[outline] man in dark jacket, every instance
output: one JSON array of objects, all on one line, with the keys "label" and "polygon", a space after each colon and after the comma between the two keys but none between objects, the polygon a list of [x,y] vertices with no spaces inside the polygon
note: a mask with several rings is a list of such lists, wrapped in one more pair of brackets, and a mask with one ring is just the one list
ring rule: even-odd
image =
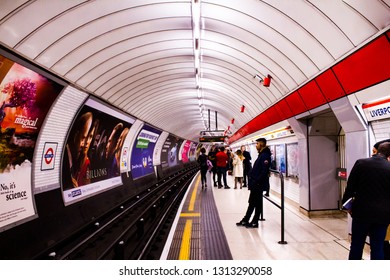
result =
[{"label": "man in dark jacket", "polygon": [[343,203],[354,196],[352,207],[348,212],[352,215],[352,238],[349,256],[350,260],[361,260],[364,246],[367,236],[370,236],[370,259],[375,260],[384,259],[384,241],[387,228],[390,222],[390,148],[390,141],[380,145],[378,149],[378,153],[369,158],[357,160],[354,165],[348,178],[347,185],[342,201]]},{"label": "man in dark jacket", "polygon": [[244,184],[243,187],[247,187],[247,179],[250,171],[252,167],[251,162],[251,156],[249,152],[247,151],[245,145],[244,145],[240,147],[244,157],[243,164],[243,180]]},{"label": "man in dark jacket", "polygon": [[[262,194],[265,187],[269,185],[269,171],[271,159],[271,154],[270,149],[266,146],[266,142],[267,142],[265,138],[260,138],[256,140],[256,148],[259,153],[258,157],[255,162],[252,169],[249,174],[248,183],[248,189],[250,190],[250,194],[248,202],[249,204],[246,213],[244,217],[240,222],[236,223],[237,226],[244,226],[248,228],[258,228],[258,222],[262,209]],[[250,223],[249,220],[254,210],[255,212],[252,220]]]}]

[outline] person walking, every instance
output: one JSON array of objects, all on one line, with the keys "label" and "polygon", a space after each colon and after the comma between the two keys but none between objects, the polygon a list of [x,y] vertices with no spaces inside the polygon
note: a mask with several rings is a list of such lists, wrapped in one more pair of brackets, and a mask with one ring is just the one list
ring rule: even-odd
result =
[{"label": "person walking", "polygon": [[386,142],[379,145],[378,149],[376,154],[369,158],[357,160],[354,165],[347,180],[347,185],[342,200],[343,204],[353,197],[352,208],[346,211],[352,216],[352,236],[349,256],[349,260],[361,260],[366,239],[368,235],[370,239],[370,259],[375,260],[384,260],[384,242],[387,228],[390,222],[390,142]]},{"label": "person walking", "polygon": [[[249,175],[248,182],[248,188],[250,192],[248,203],[248,207],[245,215],[241,221],[235,224],[238,226],[244,226],[248,228],[258,228],[258,222],[262,209],[262,204],[263,200],[262,195],[264,189],[269,183],[269,171],[271,159],[271,154],[270,150],[266,145],[267,142],[265,138],[260,138],[256,140],[256,148],[259,153],[257,158]],[[254,210],[254,215],[251,222],[249,222],[253,212]]]},{"label": "person walking", "polygon": [[251,163],[251,159],[252,159],[250,154],[247,150],[246,152],[246,146],[242,145],[241,148],[242,153],[244,158],[243,163],[243,187],[247,187],[247,181],[248,175],[252,167]]},{"label": "person walking", "polygon": [[237,189],[237,184],[239,181],[240,185],[240,189],[242,189],[243,185],[243,177],[244,171],[243,162],[244,158],[241,150],[237,150],[235,154],[234,155],[232,165],[233,165],[233,169],[234,183],[234,189]]},{"label": "person walking", "polygon": [[197,161],[200,167],[201,178],[202,190],[205,188],[207,188],[207,180],[206,175],[209,167],[207,163],[208,159],[208,157],[206,154],[206,150],[203,146],[200,150],[200,154],[198,157]]}]

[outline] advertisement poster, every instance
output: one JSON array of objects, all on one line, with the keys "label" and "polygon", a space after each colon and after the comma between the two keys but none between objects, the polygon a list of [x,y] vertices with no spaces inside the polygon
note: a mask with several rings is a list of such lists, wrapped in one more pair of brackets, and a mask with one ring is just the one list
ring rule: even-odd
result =
[{"label": "advertisement poster", "polygon": [[127,147],[123,147],[122,157],[121,162],[120,169],[121,167],[121,173],[123,169],[125,171],[126,171],[128,166],[128,156],[129,148]]},{"label": "advertisement poster", "polygon": [[275,156],[276,166],[277,170],[283,172],[281,173],[286,173],[286,162],[285,149],[285,145],[283,144],[278,144],[280,145],[275,145]]},{"label": "advertisement poster", "polygon": [[120,173],[121,155],[122,147],[131,126],[134,122],[131,118],[127,119],[116,111],[102,104],[90,99],[83,107],[78,114],[68,136],[67,142],[64,151],[62,166],[62,186],[64,201],[66,205],[91,196],[113,187],[122,184]]},{"label": "advertisement poster", "polygon": [[39,74],[0,55],[0,231],[17,224],[27,219],[36,215],[34,207],[31,180],[32,164],[33,156],[37,138],[44,120],[50,108],[64,87]]},{"label": "advertisement poster", "polygon": [[293,177],[298,178],[298,171],[299,159],[298,154],[299,156],[298,147],[298,143],[294,143],[290,144],[287,144],[286,148],[287,150],[287,176],[289,177]]},{"label": "advertisement poster", "polygon": [[191,142],[191,144],[188,157],[189,157],[189,161],[191,162],[196,161],[196,149],[198,145],[199,144],[195,142]]},{"label": "advertisement poster", "polygon": [[182,151],[182,155],[181,153],[182,158],[182,162],[185,163],[189,162],[189,153],[191,145],[191,141],[190,140],[186,140],[185,142],[184,140]]},{"label": "advertisement poster", "polygon": [[200,152],[201,148],[205,148],[205,145],[203,143],[199,143],[199,145],[197,145],[196,152],[196,160],[200,154]]},{"label": "advertisement poster", "polygon": [[275,150],[275,146],[273,145],[269,145],[271,146],[268,146],[271,152],[271,162],[270,169],[275,170],[277,170],[276,163]]},{"label": "advertisement poster", "polygon": [[174,136],[170,134],[167,138],[163,146],[161,153],[161,165],[162,169],[170,167],[175,166],[178,164],[178,157],[179,149],[181,142],[179,138]]},{"label": "advertisement poster", "polygon": [[161,133],[161,131],[153,128],[145,124],[144,126],[138,135],[132,150],[131,163],[131,170],[133,179],[135,179],[154,173],[153,160],[153,154],[156,143]]}]

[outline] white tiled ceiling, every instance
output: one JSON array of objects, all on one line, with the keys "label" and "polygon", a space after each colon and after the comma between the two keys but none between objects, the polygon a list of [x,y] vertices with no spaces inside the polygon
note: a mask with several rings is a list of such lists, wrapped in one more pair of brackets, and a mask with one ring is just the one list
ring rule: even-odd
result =
[{"label": "white tiled ceiling", "polygon": [[[198,0],[201,16],[199,90],[195,76],[192,7],[191,1],[137,0],[99,0],[95,1],[57,0],[14,1],[4,0],[0,2],[0,43],[5,49],[10,49],[89,93],[99,96],[115,106],[142,120],[186,139],[195,140],[208,123],[208,109],[212,113],[210,130],[216,128],[214,112],[218,112],[218,129],[225,130],[229,125],[233,132],[298,87],[358,47],[364,42],[389,29],[390,19],[389,1],[373,0],[239,0]],[[272,82],[270,88],[262,87],[255,75],[263,76],[272,75]],[[241,104],[246,106],[245,113],[240,113]],[[231,124],[232,117],[236,121]]]}]

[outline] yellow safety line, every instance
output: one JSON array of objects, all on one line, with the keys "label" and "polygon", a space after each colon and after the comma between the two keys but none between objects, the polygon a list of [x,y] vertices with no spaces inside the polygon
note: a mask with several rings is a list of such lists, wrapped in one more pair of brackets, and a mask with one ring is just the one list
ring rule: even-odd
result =
[{"label": "yellow safety line", "polygon": [[179,260],[189,260],[190,258],[191,241],[192,229],[192,217],[200,217],[200,213],[198,212],[192,212],[194,211],[197,193],[198,188],[200,180],[200,177],[198,177],[192,192],[188,208],[189,213],[182,213],[181,212],[180,217],[187,218],[191,218],[186,220],[182,237],[179,255]]},{"label": "yellow safety line", "polygon": [[179,260],[189,260],[190,256],[190,250],[192,227],[192,221],[191,219],[187,219],[186,222],[184,229],[180,250],[179,256]]},{"label": "yellow safety line", "polygon": [[196,180],[195,186],[192,193],[190,200],[189,207],[188,206],[188,211],[194,211],[195,204],[197,192],[198,187],[200,179],[200,177],[198,177],[197,182]]},{"label": "yellow safety line", "polygon": [[181,212],[180,217],[200,217],[200,213],[192,212],[194,213],[182,213]]}]

